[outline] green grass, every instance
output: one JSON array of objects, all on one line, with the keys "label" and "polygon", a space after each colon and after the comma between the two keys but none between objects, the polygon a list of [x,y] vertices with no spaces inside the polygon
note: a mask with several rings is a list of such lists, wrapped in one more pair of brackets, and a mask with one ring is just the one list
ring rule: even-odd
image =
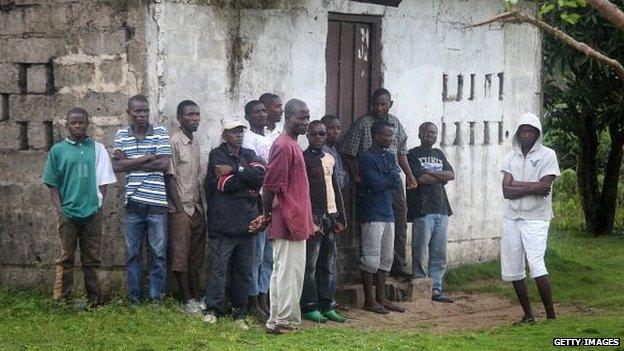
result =
[{"label": "green grass", "polygon": [[365,330],[314,328],[291,335],[278,337],[267,335],[257,326],[246,332],[241,331],[230,321],[222,321],[214,326],[206,326],[198,319],[181,314],[172,301],[160,306],[150,305],[131,310],[119,301],[93,311],[75,312],[55,308],[49,297],[31,292],[18,292],[5,290],[0,292],[0,345],[2,350],[189,350],[193,349],[212,350],[304,350],[322,349],[343,350],[359,349],[364,350],[439,350],[460,349],[483,350],[535,350],[550,347],[553,336],[572,337],[605,337],[624,336],[624,314],[611,312],[590,318],[575,316],[565,316],[554,322],[544,321],[532,326],[505,326],[486,331],[447,334],[382,332]]},{"label": "green grass", "polygon": [[[532,326],[502,326],[491,330],[445,334],[435,334],[425,329],[417,333],[325,328],[319,327],[280,337],[269,336],[257,325],[247,332],[238,329],[231,321],[223,320],[213,326],[206,326],[201,320],[181,314],[172,299],[161,305],[146,305],[135,309],[129,308],[121,301],[114,301],[106,306],[92,311],[75,312],[55,306],[49,295],[31,291],[0,290],[0,350],[7,350],[293,350],[308,350],[321,349],[344,350],[358,349],[363,350],[440,350],[459,349],[482,350],[534,350],[552,347],[552,337],[624,337],[624,275],[620,272],[624,264],[624,239],[617,237],[590,238],[579,232],[551,233],[547,258],[556,302],[602,308],[596,315],[563,315],[555,322],[542,321]],[[500,282],[498,262],[463,267],[449,271],[448,284],[450,289],[479,292],[490,292],[514,298],[510,285]],[[537,299],[536,291],[532,291],[533,297]]]}]

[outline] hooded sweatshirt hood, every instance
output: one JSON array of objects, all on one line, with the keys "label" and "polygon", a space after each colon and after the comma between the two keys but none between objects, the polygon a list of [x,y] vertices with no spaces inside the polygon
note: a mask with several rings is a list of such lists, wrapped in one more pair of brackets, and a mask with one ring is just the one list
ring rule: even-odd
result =
[{"label": "hooded sweatshirt hood", "polygon": [[513,136],[512,142],[513,150],[519,153],[522,153],[520,141],[518,137],[518,133],[520,126],[525,125],[529,125],[534,127],[539,130],[539,134],[537,139],[531,150],[529,152],[536,150],[542,146],[542,136],[543,136],[541,123],[539,118],[534,114],[529,112],[524,114],[519,118],[516,130]]},{"label": "hooded sweatshirt hood", "polygon": [[[539,182],[544,176],[559,176],[560,172],[555,151],[542,144],[542,130],[539,118],[535,114],[527,113],[519,117],[518,126],[513,138],[513,150],[509,152],[505,158],[501,167],[501,171],[510,174],[515,181],[526,182]],[[504,217],[514,220],[518,219],[529,220],[537,220],[548,221],[553,217],[552,206],[552,192],[545,197],[537,194],[532,194],[509,200]],[[529,152],[525,156],[522,152],[520,142],[517,133],[521,125],[529,125],[538,129],[540,133],[535,143]]]}]

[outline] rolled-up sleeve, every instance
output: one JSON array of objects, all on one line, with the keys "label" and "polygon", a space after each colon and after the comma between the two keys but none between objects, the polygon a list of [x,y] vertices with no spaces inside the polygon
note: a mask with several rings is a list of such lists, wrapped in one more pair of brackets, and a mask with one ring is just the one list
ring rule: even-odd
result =
[{"label": "rolled-up sleeve", "polygon": [[282,144],[276,143],[273,148],[271,153],[264,184],[265,189],[273,193],[281,193],[285,191],[289,182],[289,175],[290,177],[289,166],[292,163],[293,153],[290,146]]}]

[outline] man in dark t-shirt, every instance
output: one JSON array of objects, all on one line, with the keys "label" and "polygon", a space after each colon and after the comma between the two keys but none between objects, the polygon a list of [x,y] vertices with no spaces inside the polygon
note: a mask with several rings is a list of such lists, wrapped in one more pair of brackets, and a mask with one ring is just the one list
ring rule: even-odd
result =
[{"label": "man in dark t-shirt", "polygon": [[[431,277],[433,283],[432,301],[451,303],[452,299],[442,293],[442,281],[446,268],[446,237],[448,218],[452,213],[444,187],[447,182],[454,179],[454,171],[441,150],[433,147],[437,139],[437,127],[432,122],[424,122],[419,128],[419,137],[421,145],[410,150],[407,156],[410,166],[419,185],[416,189],[407,189],[408,221],[413,222],[412,229],[412,262],[413,274],[415,278]],[[429,255],[426,271],[425,267],[425,259],[428,251]]]}]

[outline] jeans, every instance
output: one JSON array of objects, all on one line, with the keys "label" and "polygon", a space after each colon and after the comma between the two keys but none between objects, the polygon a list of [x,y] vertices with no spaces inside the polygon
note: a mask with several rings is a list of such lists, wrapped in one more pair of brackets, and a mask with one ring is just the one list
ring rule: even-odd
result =
[{"label": "jeans", "polygon": [[254,238],[247,235],[236,237],[215,236],[210,239],[211,259],[211,272],[207,286],[205,298],[206,310],[216,314],[220,314],[226,288],[227,275],[230,270],[230,262],[232,259],[232,270],[231,285],[228,291],[230,301],[235,310],[234,318],[238,319],[246,317],[247,311],[247,299],[252,283],[252,271],[254,268],[252,258],[252,254],[254,246]]},{"label": "jeans", "polygon": [[267,234],[263,251],[263,259],[261,265],[259,266],[258,281],[258,292],[264,294],[268,294],[270,289],[270,283],[273,267],[273,241],[268,238],[268,231]]},{"label": "jeans", "polygon": [[127,270],[127,288],[130,301],[136,303],[142,298],[142,245],[146,232],[148,241],[152,254],[152,268],[149,281],[149,297],[153,300],[158,300],[165,294],[166,276],[167,222],[167,208],[132,203],[132,205],[127,207],[125,219],[126,262]]},{"label": "jeans", "polygon": [[332,270],[334,262],[334,254],[336,245],[335,240],[335,234],[332,232],[322,235],[318,234],[306,241],[306,261],[303,290],[300,304],[302,312],[304,313],[316,310],[325,311],[332,309],[332,305],[334,301],[335,289],[335,284],[332,284]]},{"label": "jeans", "polygon": [[253,237],[253,250],[252,263],[254,268],[252,271],[252,284],[250,288],[249,296],[255,296],[260,293],[267,294],[269,290],[271,272],[273,264],[272,253],[272,243],[267,237],[267,231],[261,231]]},{"label": "jeans", "polygon": [[[433,290],[439,292],[443,291],[442,281],[446,268],[446,252],[447,242],[446,238],[447,232],[448,216],[440,214],[428,214],[423,217],[416,218],[413,223],[412,230],[412,267],[414,276],[419,278],[430,277],[433,282]],[[428,252],[429,257],[427,265],[428,271],[425,271],[425,258]]]}]

